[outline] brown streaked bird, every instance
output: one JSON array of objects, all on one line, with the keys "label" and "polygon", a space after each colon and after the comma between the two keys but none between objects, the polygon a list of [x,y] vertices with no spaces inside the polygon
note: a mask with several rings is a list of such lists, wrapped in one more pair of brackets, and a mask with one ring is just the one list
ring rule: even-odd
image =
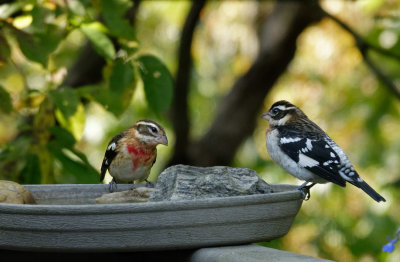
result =
[{"label": "brown streaked bird", "polygon": [[109,185],[109,191],[112,192],[117,183],[131,183],[135,181],[146,180],[146,186],[155,186],[147,180],[151,169],[156,160],[157,154],[157,145],[162,144],[168,146],[168,139],[162,126],[156,122],[151,120],[141,120],[136,122],[133,126],[121,132],[112,138],[108,144],[102,164],[100,182],[103,182],[107,169],[113,178]]},{"label": "brown streaked bird", "polygon": [[289,173],[297,178],[305,181],[299,188],[303,195],[304,199],[308,199],[310,195],[310,188],[317,183],[323,183],[332,182],[342,187],[346,187],[346,181],[361,189],[377,202],[387,201],[372,188],[361,178],[344,152],[324,131],[307,117],[299,108],[285,100],[281,100],[273,104],[269,110],[261,116],[270,122],[266,134],[266,146],[269,154],[273,160]]}]

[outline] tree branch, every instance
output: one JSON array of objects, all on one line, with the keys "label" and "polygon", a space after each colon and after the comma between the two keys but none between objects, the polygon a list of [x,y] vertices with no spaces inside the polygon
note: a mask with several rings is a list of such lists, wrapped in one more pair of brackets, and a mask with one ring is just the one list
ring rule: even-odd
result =
[{"label": "tree branch", "polygon": [[194,1],[187,16],[182,32],[178,55],[178,68],[175,81],[174,101],[172,107],[172,121],[175,133],[176,139],[174,150],[174,154],[170,162],[171,165],[179,163],[186,162],[186,148],[188,144],[189,129],[190,123],[188,112],[188,105],[187,98],[189,89],[190,73],[192,66],[191,48],[194,31],[199,19],[200,13],[204,6],[206,1],[203,0],[199,1]]},{"label": "tree branch", "polygon": [[387,50],[374,45],[368,42],[351,28],[346,24],[336,17],[330,14],[324,10],[319,6],[319,10],[321,14],[333,20],[346,31],[352,35],[356,42],[356,45],[363,57],[364,61],[369,68],[382,83],[382,84],[400,100],[400,92],[396,86],[390,78],[368,57],[368,50],[372,50],[382,54],[389,57],[394,58],[400,61],[400,56],[391,52]]},{"label": "tree branch", "polygon": [[249,136],[254,129],[256,121],[262,108],[265,97],[281,74],[285,71],[288,65],[294,56],[296,48],[296,40],[303,30],[312,23],[318,21],[321,17],[314,12],[312,6],[315,2],[305,1],[277,1],[276,6],[271,14],[263,24],[260,43],[261,49],[258,57],[248,72],[238,79],[228,94],[221,101],[215,118],[209,130],[200,140],[195,142],[189,147],[188,156],[188,164],[202,166],[225,165],[230,164],[238,148],[245,138]]}]

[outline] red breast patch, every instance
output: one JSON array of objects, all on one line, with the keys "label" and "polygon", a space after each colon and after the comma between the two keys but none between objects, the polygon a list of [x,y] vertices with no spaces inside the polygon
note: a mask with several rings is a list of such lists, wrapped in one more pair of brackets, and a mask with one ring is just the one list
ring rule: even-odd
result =
[{"label": "red breast patch", "polygon": [[148,161],[152,159],[154,155],[154,152],[141,148],[137,148],[133,145],[127,145],[127,149],[128,151],[132,156],[133,169],[135,169],[139,166],[146,165]]}]

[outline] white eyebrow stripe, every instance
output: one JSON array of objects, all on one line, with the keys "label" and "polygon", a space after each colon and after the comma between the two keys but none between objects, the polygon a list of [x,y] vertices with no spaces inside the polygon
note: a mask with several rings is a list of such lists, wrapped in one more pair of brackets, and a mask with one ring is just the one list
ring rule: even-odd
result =
[{"label": "white eyebrow stripe", "polygon": [[139,121],[141,122],[138,122],[138,124],[141,124],[154,127],[158,130],[159,130],[159,127],[156,125],[152,123],[143,121]]},{"label": "white eyebrow stripe", "polygon": [[281,105],[273,107],[281,110],[284,111],[292,109],[295,109],[295,107],[291,106],[292,107],[287,107],[283,105]]}]

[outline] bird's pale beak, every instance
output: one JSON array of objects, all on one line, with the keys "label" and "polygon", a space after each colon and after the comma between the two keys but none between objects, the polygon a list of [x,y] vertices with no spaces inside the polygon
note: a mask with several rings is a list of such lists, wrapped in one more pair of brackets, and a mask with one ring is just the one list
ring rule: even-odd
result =
[{"label": "bird's pale beak", "polygon": [[268,120],[269,122],[270,118],[270,117],[268,113],[270,111],[265,112],[264,115],[263,113],[261,117],[264,119]]},{"label": "bird's pale beak", "polygon": [[164,136],[161,136],[158,140],[159,143],[164,145],[167,146],[168,146],[168,140],[166,136],[167,135],[162,135]]}]

